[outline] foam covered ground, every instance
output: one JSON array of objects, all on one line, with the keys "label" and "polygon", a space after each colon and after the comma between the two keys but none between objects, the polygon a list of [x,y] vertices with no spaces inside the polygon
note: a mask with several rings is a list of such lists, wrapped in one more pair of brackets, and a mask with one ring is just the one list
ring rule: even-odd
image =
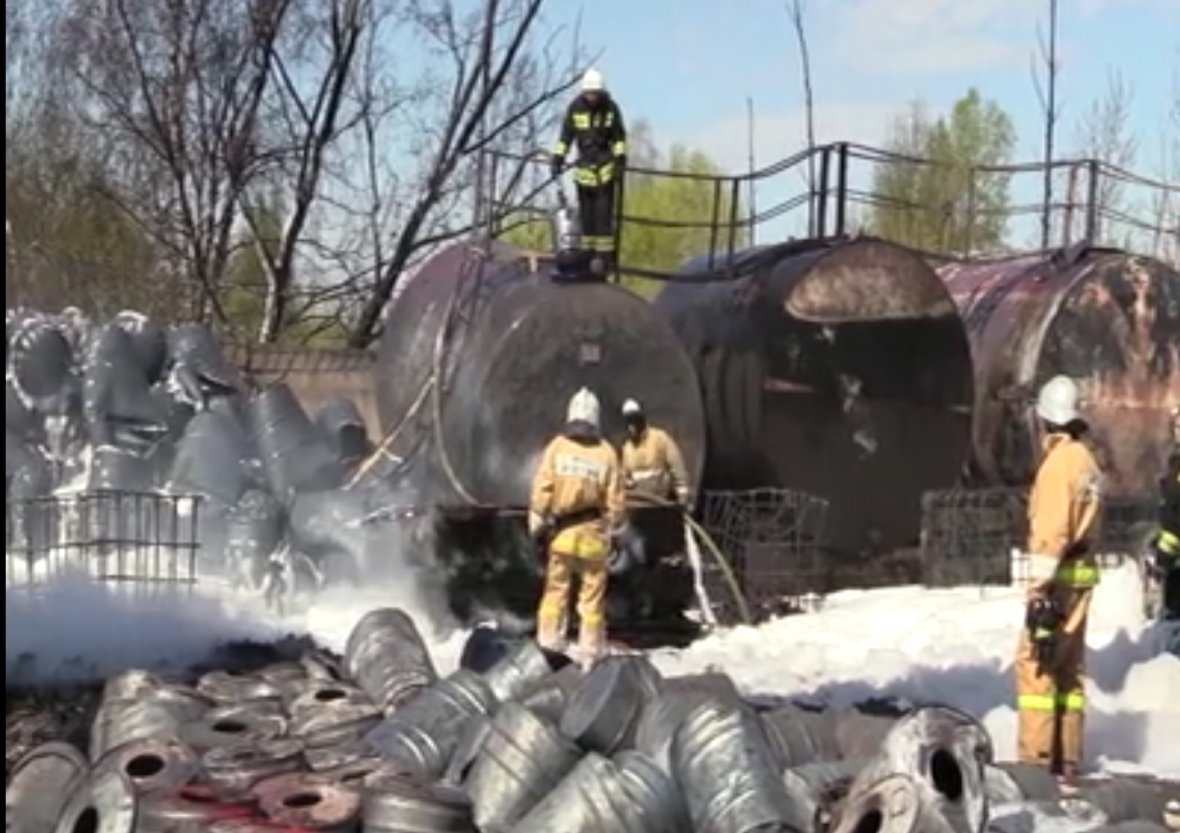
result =
[{"label": "foam covered ground", "polygon": [[[722,630],[681,651],[657,651],[652,658],[665,673],[685,673],[714,668],[730,673],[746,693],[767,696],[803,696],[843,704],[879,694],[950,703],[982,717],[993,734],[1000,758],[1012,758],[1015,726],[1010,658],[1022,616],[1020,593],[1005,588],[933,590],[907,587],[865,591],[847,591],[829,596],[819,612],[788,617],[758,626]],[[279,618],[258,602],[206,586],[199,591],[141,594],[80,579],[58,581],[34,593],[24,588],[6,588],[6,674],[11,680],[24,653],[24,672],[44,676],[83,671],[106,674],[131,666],[168,662],[178,667],[203,658],[214,644],[233,638],[269,639],[288,633],[309,633],[329,647],[340,651],[353,624],[373,607],[396,605],[415,613],[414,599],[400,587],[328,592],[300,613]],[[1090,700],[1087,751],[1095,768],[1139,769],[1180,777],[1180,658],[1157,654],[1142,612],[1141,584],[1135,568],[1130,565],[1108,572],[1096,595],[1089,635]],[[454,669],[466,634],[453,631],[428,633],[440,672]]]}]

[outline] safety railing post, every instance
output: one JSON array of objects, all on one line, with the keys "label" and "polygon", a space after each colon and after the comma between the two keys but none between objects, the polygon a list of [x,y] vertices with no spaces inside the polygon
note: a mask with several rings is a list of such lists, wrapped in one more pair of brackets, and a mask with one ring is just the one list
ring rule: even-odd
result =
[{"label": "safety railing post", "polygon": [[1085,237],[1087,245],[1092,246],[1096,244],[1100,233],[1099,198],[1099,190],[1101,171],[1099,160],[1091,159],[1087,161],[1088,179],[1088,186]]},{"label": "safety railing post", "polygon": [[849,145],[846,141],[838,144],[836,215],[834,233],[836,237],[844,237],[847,231],[846,226],[846,216],[848,197]]},{"label": "safety railing post", "polygon": [[821,149],[820,170],[819,179],[813,197],[817,198],[815,214],[815,227],[813,231],[813,236],[819,239],[824,239],[827,235],[827,217],[829,190],[828,186],[830,174],[831,156],[832,146],[826,145]]},{"label": "safety railing post", "polygon": [[963,238],[963,249],[961,254],[968,258],[973,250],[977,208],[977,177],[978,171],[977,166],[972,165],[967,170],[967,204]]},{"label": "safety railing post", "polygon": [[731,180],[731,195],[729,231],[727,266],[727,274],[732,267],[734,260],[734,255],[738,245],[737,236],[739,217],[740,187],[742,182],[736,177]]},{"label": "safety railing post", "polygon": [[713,178],[712,217],[710,227],[710,237],[708,271],[713,272],[716,266],[715,259],[719,236],[720,208],[722,193],[722,184],[723,178],[718,176]]}]

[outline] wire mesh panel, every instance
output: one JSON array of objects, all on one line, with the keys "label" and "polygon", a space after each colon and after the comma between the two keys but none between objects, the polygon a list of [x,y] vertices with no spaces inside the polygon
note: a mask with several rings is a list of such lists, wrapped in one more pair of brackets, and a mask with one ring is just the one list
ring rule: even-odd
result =
[{"label": "wire mesh panel", "polygon": [[[823,574],[822,551],[828,508],[827,500],[795,490],[769,489],[706,492],[703,496],[703,525],[731,566],[738,587],[756,620],[799,607],[800,598],[822,589]],[[706,587],[722,621],[732,621],[736,614],[732,591],[718,565],[706,558],[704,567]]]},{"label": "wire mesh panel", "polygon": [[930,586],[952,586],[966,584],[1011,583],[1011,549],[1022,547],[1026,536],[1026,490],[1009,488],[943,490],[928,492],[923,495],[921,509],[921,546],[924,583]]},{"label": "wire mesh panel", "polygon": [[[967,584],[1008,584],[1022,581],[1027,575],[1027,559],[1023,557],[1028,535],[1027,508],[1028,490],[1019,488],[995,488],[989,489],[947,490],[927,492],[922,499],[921,547],[924,582],[930,586],[951,586]],[[1104,566],[1115,566],[1127,557],[1138,557],[1155,525],[1155,501],[1139,498],[1109,498],[1104,502],[1098,555]]]},{"label": "wire mesh panel", "polygon": [[101,581],[123,581],[145,583],[193,584],[196,580],[196,561],[199,544],[198,526],[200,497],[117,491],[97,491],[77,494],[6,502],[6,585],[37,584],[66,573],[82,573]]}]

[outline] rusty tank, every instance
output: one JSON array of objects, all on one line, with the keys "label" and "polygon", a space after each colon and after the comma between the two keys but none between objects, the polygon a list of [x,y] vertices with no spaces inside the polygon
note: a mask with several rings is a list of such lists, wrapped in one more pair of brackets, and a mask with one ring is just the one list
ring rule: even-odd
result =
[{"label": "rusty tank", "polygon": [[532,476],[544,446],[563,427],[568,400],[582,385],[591,388],[600,400],[604,435],[618,446],[625,435],[620,409],[627,397],[641,398],[653,420],[677,437],[694,481],[699,479],[704,457],[704,414],[692,364],[672,330],[643,299],[620,287],[604,283],[559,283],[533,258],[507,244],[459,242],[441,251],[426,263],[393,301],[387,316],[376,371],[376,398],[385,452],[419,462],[433,501],[439,505],[517,507],[527,505]]},{"label": "rusty tank", "polygon": [[855,554],[908,546],[918,539],[920,498],[926,490],[954,486],[964,468],[969,451],[973,389],[969,344],[954,304],[932,267],[913,251],[875,238],[799,241],[741,251],[720,266],[728,280],[707,274],[705,257],[688,264],[657,298],[656,306],[683,341],[698,370],[705,403],[709,455],[703,481],[709,489],[792,488],[828,499],[826,538],[834,550]]},{"label": "rusty tank", "polygon": [[986,484],[1019,486],[1030,482],[1037,466],[1042,430],[1033,408],[1039,386],[1059,373],[1079,381],[1091,439],[1112,496],[1135,498],[1153,494],[1168,454],[1170,410],[1180,405],[1180,273],[1163,262],[1117,250],[1077,247],[1072,249],[940,266],[938,271],[960,310],[972,346],[976,376],[976,419],[972,437],[974,474]]}]

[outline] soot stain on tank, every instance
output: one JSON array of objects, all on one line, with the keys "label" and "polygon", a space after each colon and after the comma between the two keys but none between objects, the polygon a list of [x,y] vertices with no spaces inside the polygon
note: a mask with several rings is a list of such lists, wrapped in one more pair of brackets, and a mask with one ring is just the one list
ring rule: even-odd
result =
[{"label": "soot stain on tank", "polygon": [[696,364],[705,399],[709,449],[706,489],[792,488],[817,495],[831,502],[826,537],[834,550],[853,554],[910,545],[918,536],[918,505],[923,491],[952,486],[960,475],[969,442],[972,378],[967,337],[947,292],[931,268],[913,252],[881,240],[862,238],[850,241],[800,241],[738,253],[730,267],[735,280],[708,283],[690,278],[704,266],[700,260],[685,267],[685,275],[659,295],[657,307],[681,337]]}]

